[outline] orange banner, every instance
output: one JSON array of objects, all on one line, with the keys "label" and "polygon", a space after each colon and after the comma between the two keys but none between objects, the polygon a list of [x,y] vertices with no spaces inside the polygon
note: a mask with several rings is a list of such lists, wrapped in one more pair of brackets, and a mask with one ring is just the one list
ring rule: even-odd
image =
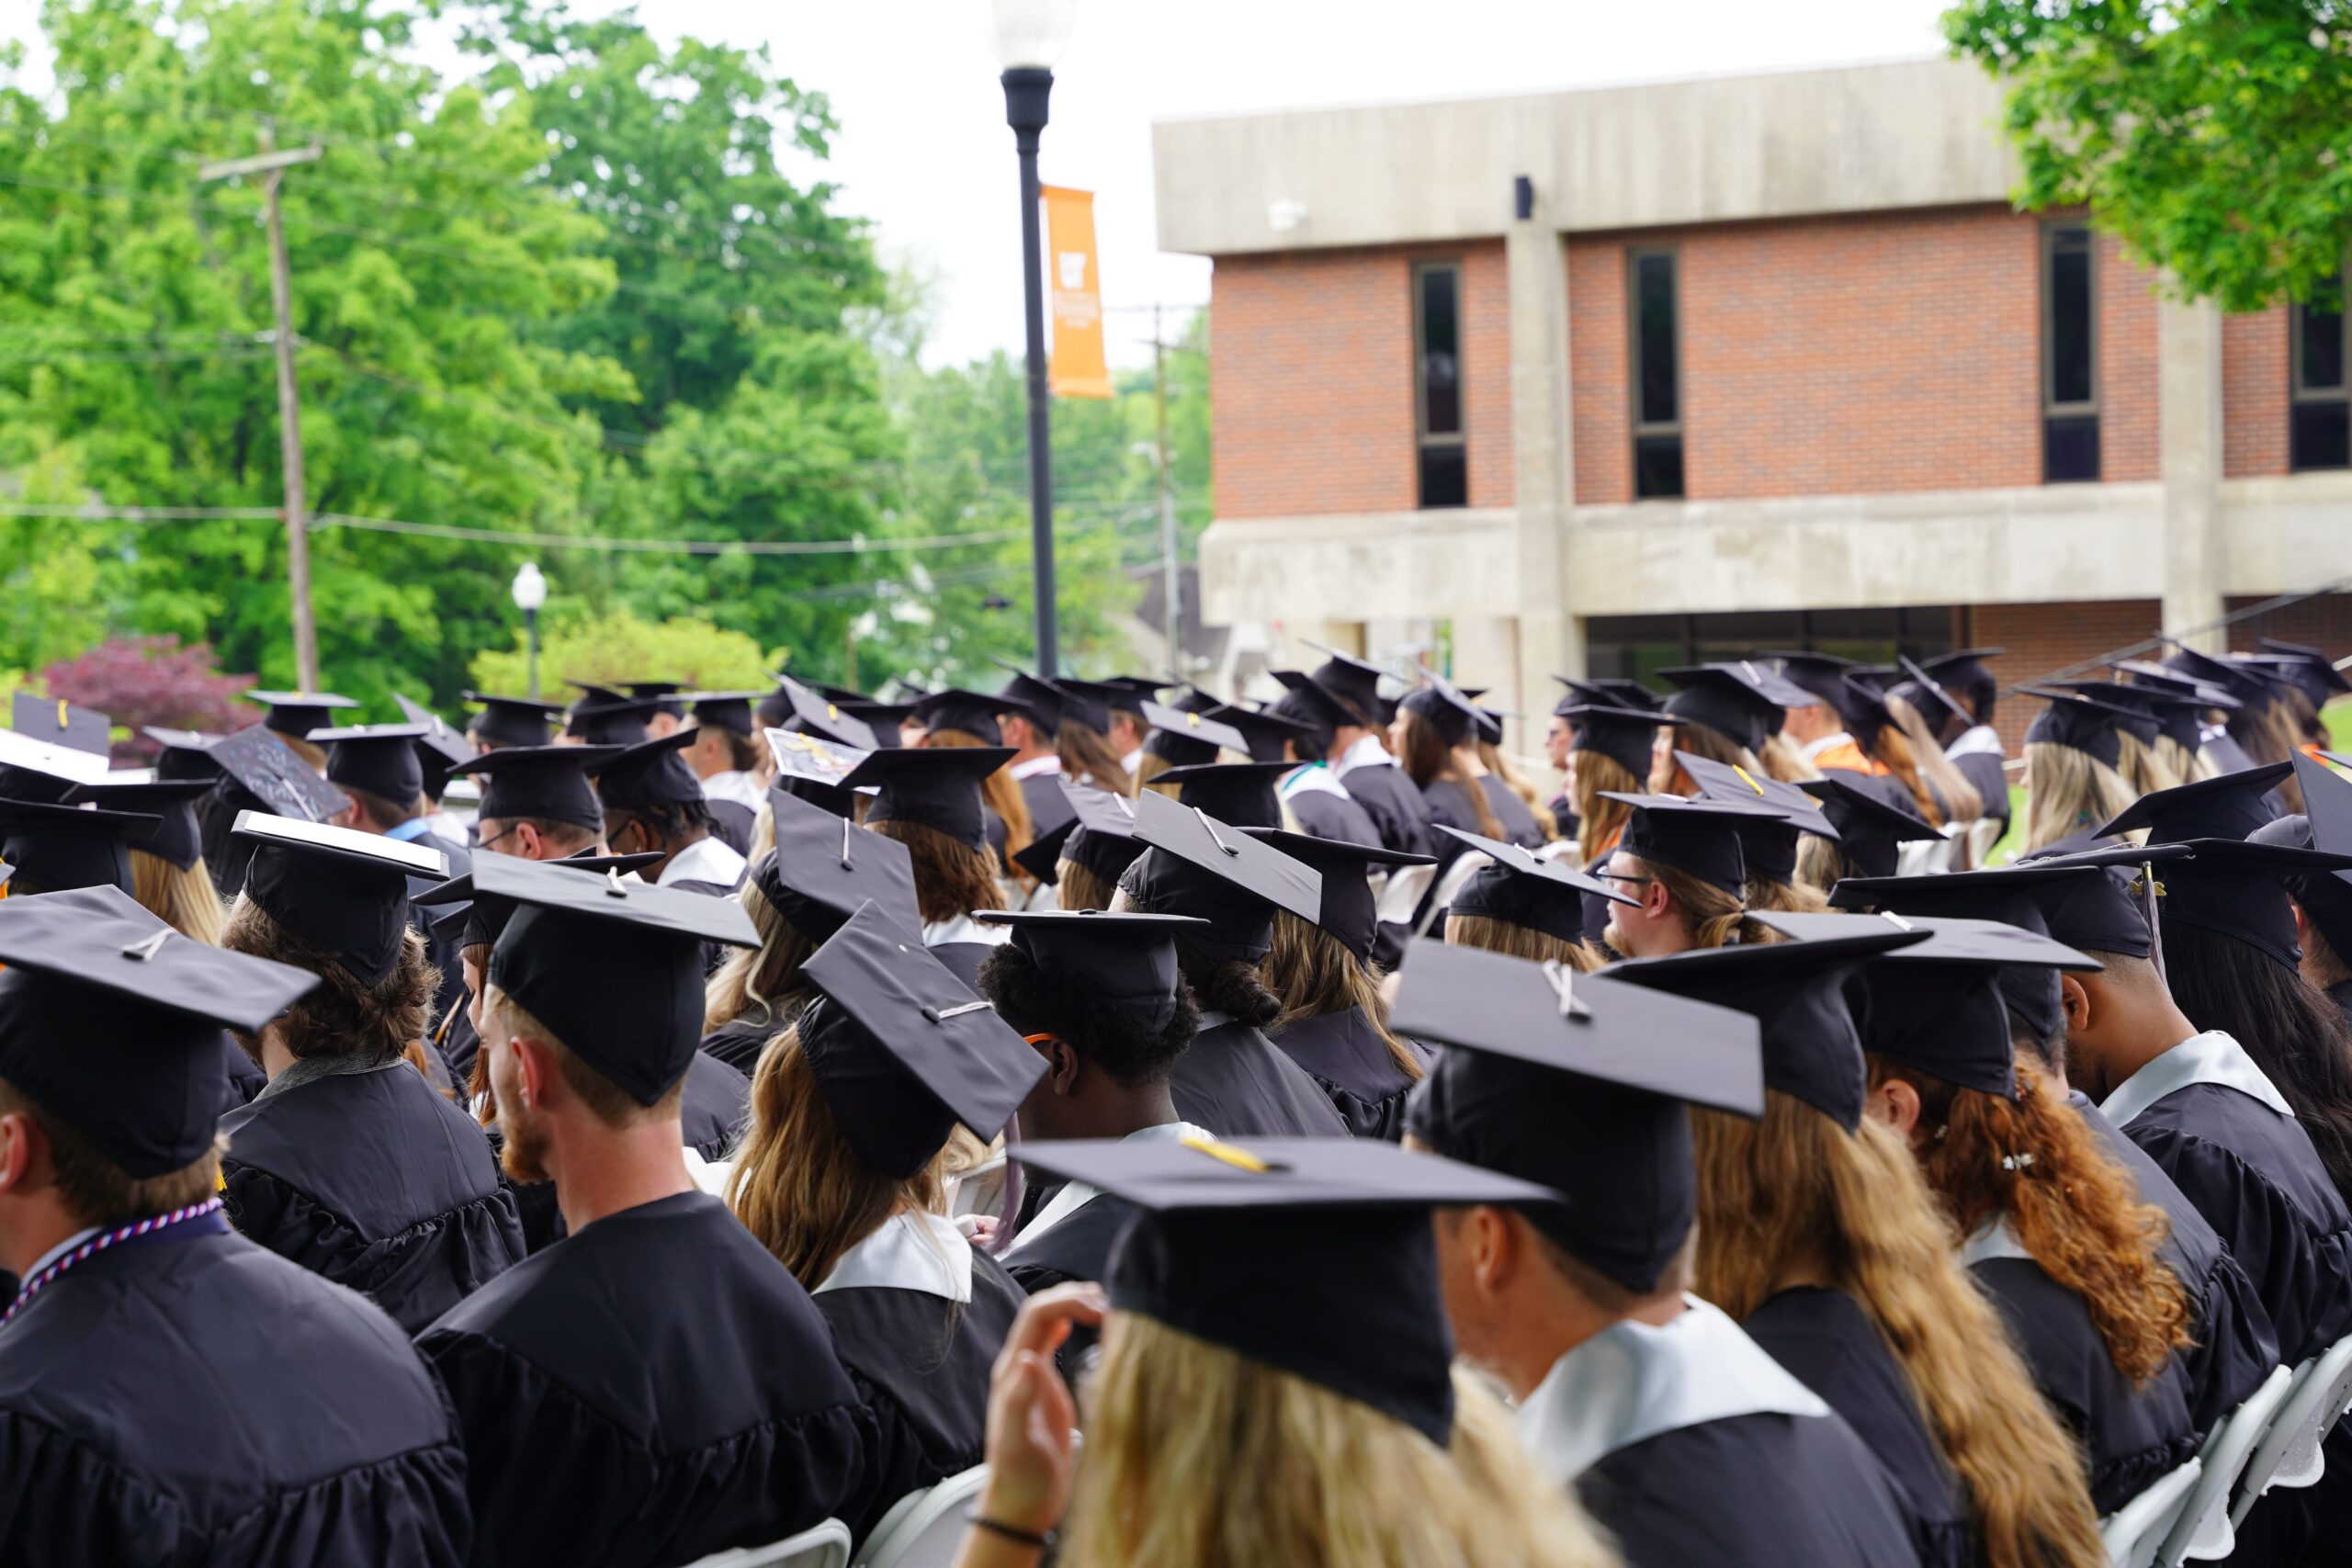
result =
[{"label": "orange banner", "polygon": [[1046,209],[1048,243],[1047,266],[1052,331],[1049,367],[1049,386],[1054,395],[1109,400],[1114,395],[1105,362],[1091,192],[1044,186],[1040,190]]}]

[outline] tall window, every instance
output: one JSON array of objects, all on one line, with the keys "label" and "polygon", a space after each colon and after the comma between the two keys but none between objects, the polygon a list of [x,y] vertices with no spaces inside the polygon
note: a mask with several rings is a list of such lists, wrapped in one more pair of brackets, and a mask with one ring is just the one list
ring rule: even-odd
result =
[{"label": "tall window", "polygon": [[1636,250],[1630,253],[1628,291],[1631,307],[1631,357],[1633,372],[1634,492],[1636,498],[1673,498],[1684,495],[1683,450],[1679,387],[1677,254],[1669,250]]},{"label": "tall window", "polygon": [[2352,403],[2347,403],[2346,323],[2340,280],[2323,300],[2290,307],[2290,467],[2295,470],[2352,467]]},{"label": "tall window", "polygon": [[1419,505],[1423,508],[1456,508],[1467,505],[1467,474],[1461,386],[1460,265],[1451,262],[1420,264],[1414,271],[1417,439],[1419,461]]},{"label": "tall window", "polygon": [[2098,398],[2095,263],[2094,237],[2087,225],[2052,224],[2044,229],[2041,285],[2044,482],[2097,481],[2100,476],[2100,447]]}]

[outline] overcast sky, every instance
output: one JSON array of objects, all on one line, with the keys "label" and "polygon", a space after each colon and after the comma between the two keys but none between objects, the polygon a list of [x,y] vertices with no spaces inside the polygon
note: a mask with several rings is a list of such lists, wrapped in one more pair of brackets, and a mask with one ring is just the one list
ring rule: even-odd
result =
[{"label": "overcast sky", "polygon": [[[1195,305],[1207,299],[1208,263],[1158,252],[1153,221],[1150,126],[1153,119],[1310,106],[1459,96],[1912,57],[1938,51],[1939,0],[1674,0],[1642,6],[1598,0],[1080,0],[1077,33],[1058,73],[1042,163],[1046,181],[1096,191],[1105,305]],[[936,275],[936,315],[925,358],[947,363],[1020,344],[1022,332],[1016,169],[987,30],[989,0],[664,0],[642,9],[660,32],[769,46],[778,70],[829,96],[842,128],[827,176],[843,186],[842,208],[873,220],[886,250]],[[1148,361],[1148,314],[1118,312],[1108,319],[1114,362]],[[33,37],[37,0],[0,0],[0,38]]]}]

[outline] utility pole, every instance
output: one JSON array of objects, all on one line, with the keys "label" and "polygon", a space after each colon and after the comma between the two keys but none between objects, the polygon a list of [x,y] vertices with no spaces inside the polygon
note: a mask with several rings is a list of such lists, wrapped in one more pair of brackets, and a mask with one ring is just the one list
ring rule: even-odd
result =
[{"label": "utility pole", "polygon": [[1163,567],[1164,628],[1169,674],[1180,683],[1187,679],[1181,642],[1181,577],[1178,556],[1178,529],[1172,479],[1172,455],[1169,428],[1164,342],[1161,328],[1161,306],[1152,306],[1159,495]]},{"label": "utility pole", "polygon": [[255,156],[203,164],[198,177],[203,183],[243,175],[264,175],[273,304],[283,474],[283,493],[298,685],[305,694],[321,688],[308,546],[309,527],[294,360],[294,339],[290,316],[290,270],[282,231],[280,186],[287,168],[318,160],[323,154],[321,146],[277,151],[271,121],[265,118],[258,135],[263,151]]}]

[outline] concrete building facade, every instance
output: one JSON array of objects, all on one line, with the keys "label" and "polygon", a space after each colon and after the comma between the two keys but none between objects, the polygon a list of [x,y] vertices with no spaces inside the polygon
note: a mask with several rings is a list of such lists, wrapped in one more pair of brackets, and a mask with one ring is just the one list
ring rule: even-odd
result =
[{"label": "concrete building facade", "polygon": [[[1933,651],[1964,642],[2008,644],[2002,677],[2019,680],[2253,600],[2352,576],[2352,470],[2345,468],[2343,320],[2285,308],[2243,318],[2174,300],[2081,215],[2015,212],[1996,89],[1973,65],[1928,62],[1472,101],[1166,122],[1154,128],[1161,246],[1215,258],[1210,325],[1218,514],[1200,550],[1204,618],[1380,654],[1443,628],[1457,678],[1530,713],[1550,707],[1549,671],[1629,673],[1761,645]],[[2301,614],[2332,648],[2352,643],[2352,619],[2334,598]]]}]

